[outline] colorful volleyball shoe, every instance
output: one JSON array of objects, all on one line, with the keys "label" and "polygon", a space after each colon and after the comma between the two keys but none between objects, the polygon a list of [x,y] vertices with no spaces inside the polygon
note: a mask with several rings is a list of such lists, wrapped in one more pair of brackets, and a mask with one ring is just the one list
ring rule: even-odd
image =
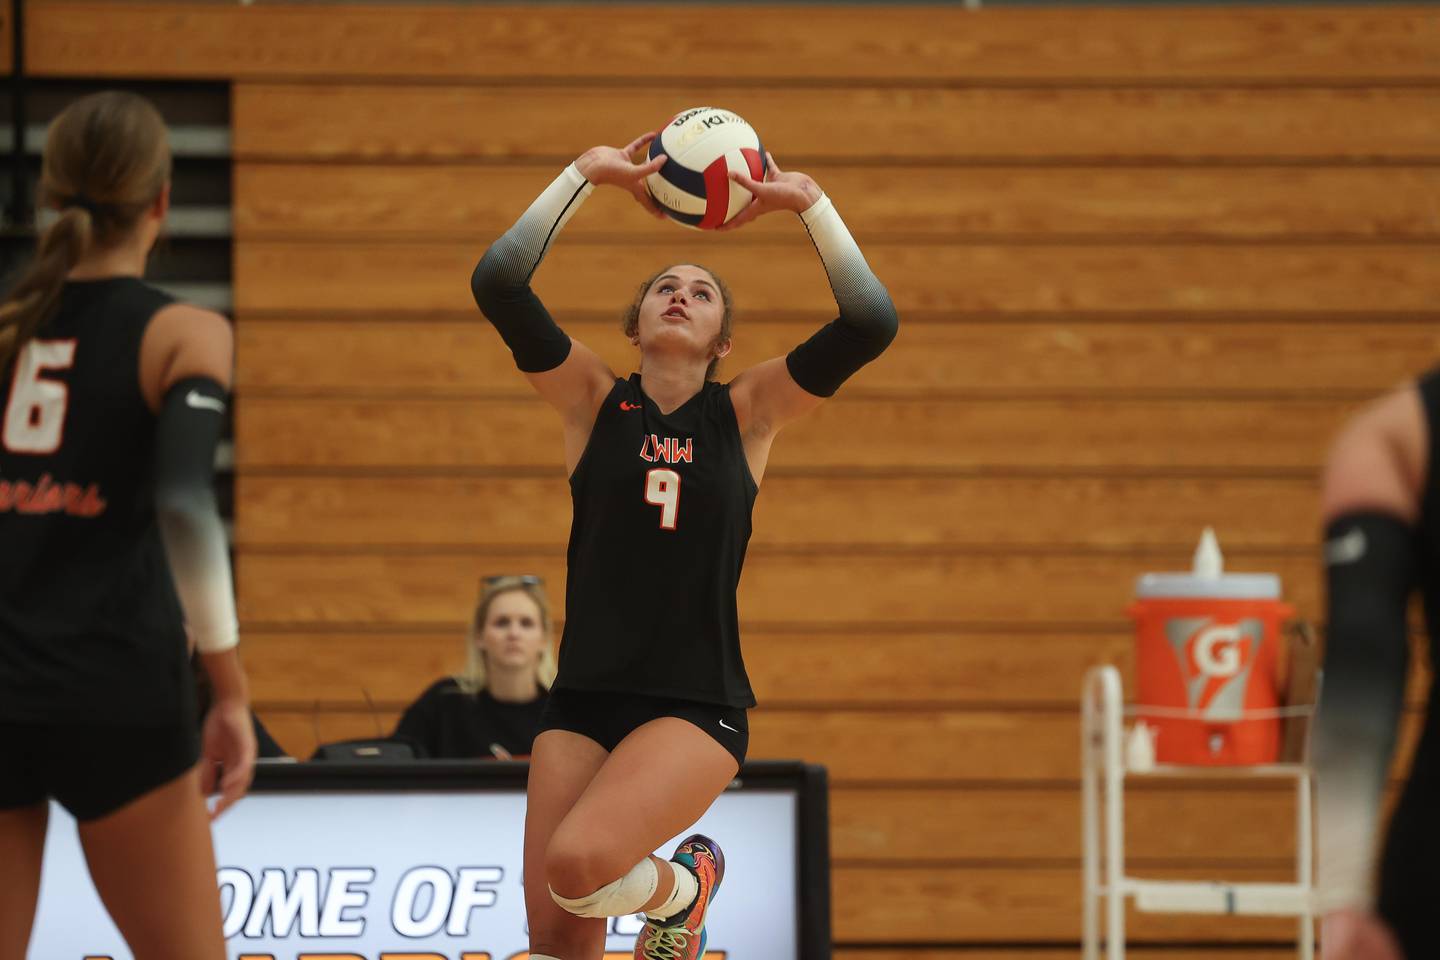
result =
[{"label": "colorful volleyball shoe", "polygon": [[635,960],[698,960],[704,955],[706,947],[705,917],[724,876],[724,856],[717,843],[704,835],[694,834],[682,841],[671,858],[691,870],[697,878],[698,893],[690,907],[662,923],[648,919],[637,938],[634,954]]}]

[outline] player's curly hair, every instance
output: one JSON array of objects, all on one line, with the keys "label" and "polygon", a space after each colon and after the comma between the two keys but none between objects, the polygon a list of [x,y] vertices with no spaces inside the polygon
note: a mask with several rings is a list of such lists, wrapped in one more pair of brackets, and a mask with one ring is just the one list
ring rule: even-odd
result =
[{"label": "player's curly hair", "polygon": [[[627,339],[638,336],[638,323],[642,303],[653,285],[659,278],[672,271],[677,264],[673,264],[655,272],[640,285],[634,298],[624,314],[622,328]],[[723,308],[720,331],[714,347],[730,339],[733,325],[734,301],[730,288],[721,277],[704,265],[691,263],[690,265],[706,271],[714,281],[721,295]],[[706,370],[706,380],[715,380],[720,364],[720,357],[712,359]]]}]

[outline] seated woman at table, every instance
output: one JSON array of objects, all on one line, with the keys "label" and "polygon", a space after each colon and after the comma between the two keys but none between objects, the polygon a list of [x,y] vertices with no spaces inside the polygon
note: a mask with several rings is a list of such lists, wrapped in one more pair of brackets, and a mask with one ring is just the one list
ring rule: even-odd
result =
[{"label": "seated woman at table", "polygon": [[463,674],[438,680],[404,711],[393,737],[413,743],[419,756],[433,758],[508,758],[529,755],[556,668],[550,608],[540,578],[531,576],[487,577],[467,637],[467,665]]}]

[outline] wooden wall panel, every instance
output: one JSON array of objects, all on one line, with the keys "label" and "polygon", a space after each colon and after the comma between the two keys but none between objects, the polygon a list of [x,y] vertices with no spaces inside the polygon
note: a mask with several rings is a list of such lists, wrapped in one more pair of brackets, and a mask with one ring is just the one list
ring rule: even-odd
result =
[{"label": "wooden wall panel", "polygon": [[[845,389],[844,397],[879,394],[888,399],[917,399],[948,395],[1053,395],[1061,391],[1098,396],[1176,395],[1373,396],[1417,374],[1416,357],[1440,356],[1440,323],[1320,320],[1287,322],[1241,317],[1232,322],[1137,323],[1132,321],[1090,322],[1081,320],[964,322],[941,316],[931,323],[904,318],[904,334]],[[251,318],[237,328],[239,389],[248,397],[305,394],[418,397],[457,396],[530,398],[534,393],[493,328],[477,315],[451,320],[311,319],[302,314],[270,320]],[[720,371],[722,381],[762,360],[786,354],[824,322],[782,322],[750,314],[742,303],[735,330],[734,349]],[[637,354],[612,318],[566,321],[566,332],[597,351],[623,377],[636,367]]]},{"label": "wooden wall panel", "polygon": [[826,765],[832,783],[914,783],[977,780],[981,782],[1028,783],[1039,779],[1072,784],[1080,779],[1080,725],[1077,710],[1055,714],[1033,711],[784,711],[761,708],[750,715],[750,757],[801,757]]},{"label": "wooden wall panel", "polygon": [[[1335,429],[1355,402],[1216,399],[1210,402],[1150,400],[942,400],[883,405],[842,395],[785,431],[772,452],[770,467],[809,470],[849,467],[908,473],[1002,469],[1056,471],[1181,470],[1197,474],[1285,470],[1314,476]],[[237,457],[244,470],[268,467],[344,468],[404,466],[434,468],[548,468],[563,476],[558,416],[537,400],[436,401],[261,398],[237,402]]]},{"label": "wooden wall panel", "polygon": [[[879,32],[874,11],[863,8],[760,5],[726,20],[727,56],[687,64],[686,77],[724,82],[743,75],[831,80],[839,66],[857,82],[904,78],[925,80],[1123,78],[1208,80],[1217,75],[1258,80],[1416,78],[1440,75],[1426,7],[1328,9],[986,10],[982,17],[963,9],[895,5],[883,8]],[[31,0],[27,53],[36,71],[47,75],[262,78],[280,75],[315,77],[473,78],[598,76],[635,83],[653,79],[651,31],[634,29],[637,21],[653,22],[654,6],[428,5],[420,17],[404,4],[277,5],[257,10],[218,4],[115,0]],[[714,27],[711,12],[682,6],[664,9],[663,29],[677,36],[703,35]]]},{"label": "wooden wall panel", "polygon": [[[1078,790],[1068,785],[1059,788],[893,787],[836,789],[831,796],[832,858],[846,865],[906,862],[940,864],[958,861],[1029,861],[1080,860],[1082,851]],[[1140,871],[1155,864],[1199,863],[1284,866],[1293,860],[1296,834],[1294,789],[1187,785],[1152,788],[1142,783],[1126,792],[1126,856]]]},{"label": "wooden wall panel", "polygon": [[[1318,542],[1318,483],[1303,477],[1210,478],[1148,477],[1036,477],[798,476],[778,472],[766,478],[756,511],[753,546],[854,545],[1002,549],[1007,547],[1186,548],[1206,525],[1218,526],[1230,548],[1314,547]],[[470,544],[541,547],[567,541],[570,521],[570,490],[559,477],[498,477],[240,477],[236,509],[248,518],[238,546],[464,546]],[[1016,504],[1024,504],[1024,522],[1017,522]]]},{"label": "wooden wall panel", "polygon": [[[863,240],[891,235],[973,240],[1136,238],[1259,240],[1436,238],[1440,225],[1427,206],[1440,192],[1440,168],[1391,166],[1381,175],[1371,168],[1347,166],[1280,168],[1261,166],[1209,167],[965,167],[907,164],[902,172],[886,167],[852,166],[828,160],[807,170],[841,203],[845,217]],[[463,239],[483,245],[511,225],[523,209],[523,199],[537,193],[558,173],[558,164],[464,165],[285,164],[239,163],[235,170],[235,230],[241,240],[379,238],[414,240]],[[673,226],[653,222],[618,191],[600,190],[567,226],[565,236],[664,242],[678,238]],[[784,218],[764,218],[726,242],[794,234],[794,224]]]},{"label": "wooden wall panel", "polygon": [[[1361,315],[1440,311],[1440,259],[1424,246],[1324,245],[1247,247],[1202,245],[1168,246],[1143,245],[1027,246],[883,244],[867,247],[866,258],[891,291],[902,318],[909,311],[973,314],[1062,313],[1132,316],[1231,313],[1314,312]],[[240,246],[235,257],[238,311],[386,312],[447,311],[476,314],[469,278],[485,247],[476,244],[255,242]],[[563,322],[573,312],[618,316],[632,301],[639,283],[670,263],[700,262],[728,280],[746,316],[801,312],[820,324],[835,313],[834,299],[818,259],[797,225],[788,242],[740,245],[690,233],[661,244],[558,245],[535,277],[535,290]],[[938,277],[967,278],[965,283],[938,283]]]},{"label": "wooden wall panel", "polygon": [[[1088,624],[1112,627],[1123,623],[1136,575],[1151,569],[1178,569],[1189,564],[1189,548],[1145,554],[1137,552],[982,551],[881,553],[756,550],[750,555],[740,590],[740,616],[752,624],[840,625],[849,624]],[[241,553],[238,568],[242,620],[258,625],[333,625],[450,626],[468,617],[476,584],[485,575],[507,572],[543,575],[553,596],[563,596],[564,551],[560,544],[545,552],[503,550],[352,552],[282,550]],[[1287,595],[1301,611],[1318,611],[1318,564],[1311,551],[1265,552],[1232,552],[1230,569],[1275,572],[1283,576]]]},{"label": "wooden wall panel", "polygon": [[[1079,726],[1077,711],[1059,713],[969,710],[803,711],[760,708],[750,715],[750,757],[754,759],[802,759],[827,766],[833,788],[879,785],[887,788],[950,785],[985,791],[1004,786],[1040,785],[1068,791],[1071,802],[1078,804]],[[277,740],[295,756],[308,757],[317,743],[385,735],[394,729],[399,710],[371,709],[362,703],[345,710],[307,708],[261,709],[260,716]],[[1402,726],[1394,771],[1401,774],[1407,769],[1420,725],[1412,714]]]},{"label": "wooden wall panel", "polygon": [[[944,163],[1024,159],[1051,162],[1083,159],[1174,160],[1282,158],[1310,160],[1378,158],[1428,160],[1440,156],[1440,89],[1427,87],[1109,87],[782,86],[752,87],[681,81],[659,88],[582,85],[474,86],[252,83],[235,87],[235,154],[239,159],[428,161],[545,159],[566,162],[594,143],[623,144],[696,102],[722,103],[754,124],[783,167],[797,160],[893,158]],[[796,123],[803,116],[820,122]]]},{"label": "wooden wall panel", "polygon": [[[1087,629],[1035,626],[1003,632],[928,629],[895,622],[848,629],[744,626],[745,663],[758,699],[767,707],[892,707],[896,705],[1030,708],[1058,711],[1077,709],[1082,675],[1094,664],[1111,663],[1121,670],[1125,689],[1133,691],[1133,639],[1127,625]],[[403,708],[434,680],[463,668],[465,610],[457,610],[452,623],[409,632],[357,628],[314,631],[246,630],[244,643],[254,699],[267,708],[286,709],[321,705],[330,710],[368,701],[391,710]],[[1423,705],[1431,681],[1421,644],[1417,641],[1408,699],[1417,709]],[[315,677],[325,677],[324,687],[317,688]]]},{"label": "wooden wall panel", "polygon": [[[369,700],[388,710],[398,710],[414,700],[434,679],[463,670],[467,609],[457,609],[448,630],[374,632],[366,629],[346,631],[284,631],[246,629],[243,638],[243,656],[250,680],[252,698],[263,710],[308,707],[318,703],[330,710]],[[324,677],[323,686],[317,686],[316,677]]]},{"label": "wooden wall panel", "polygon": [[[890,866],[908,861],[915,864],[1002,863],[1038,865],[1059,860],[1080,862],[1082,851],[1078,791],[1069,785],[1021,788],[966,786],[846,786],[831,792],[832,856],[841,866]],[[1132,782],[1126,794],[1126,848],[1131,871],[1157,877],[1178,866],[1208,869],[1217,877],[1234,866],[1293,869],[1297,834],[1297,793],[1292,783],[1276,781],[1258,788],[1254,781],[1206,784],[1172,781],[1158,783]],[[1386,805],[1392,808],[1399,792],[1391,790]]]},{"label": "wooden wall panel", "polygon": [[[759,700],[767,706],[889,706],[897,703],[1025,706],[1058,710],[1077,708],[1082,675],[1093,663],[1114,662],[1131,683],[1133,641],[1125,629],[1095,632],[1061,630],[982,634],[930,630],[899,632],[878,627],[861,631],[745,628],[744,641],[747,668]],[[465,609],[460,609],[451,625],[420,632],[341,630],[318,632],[246,630],[244,649],[256,702],[275,709],[308,707],[319,701],[329,710],[369,699],[385,709],[401,709],[437,678],[463,668]],[[327,678],[323,689],[317,690],[315,676]]]},{"label": "wooden wall panel", "polygon": [[[759,709],[751,715],[751,755],[757,758],[811,758],[827,766],[833,783],[905,783],[943,781],[1018,782],[1059,781],[1069,784],[1079,780],[1079,717],[1074,709],[1054,714],[1031,711],[906,710],[898,711],[796,711]],[[1413,714],[1403,722],[1393,770],[1402,776],[1409,766],[1420,724]]]},{"label": "wooden wall panel", "polygon": [[0,11],[0,73],[8,74],[13,72],[14,65],[13,48],[13,32],[14,26],[11,15],[11,8],[7,5],[5,9]]},{"label": "wooden wall panel", "polygon": [[[1077,868],[1072,866],[1032,869],[959,866],[947,869],[844,867],[834,870],[834,934],[837,941],[906,943],[1078,941],[1081,889]],[[1128,912],[1127,931],[1137,942],[1172,940],[1228,942],[1293,941],[1296,921],[1249,917],[1169,916]],[[1232,881],[1288,879],[1283,872],[1228,868],[1222,878]],[[1204,879],[1215,876],[1214,871],[1175,871],[1176,878]],[[1225,960],[1229,955],[1218,950],[1209,955]]]}]

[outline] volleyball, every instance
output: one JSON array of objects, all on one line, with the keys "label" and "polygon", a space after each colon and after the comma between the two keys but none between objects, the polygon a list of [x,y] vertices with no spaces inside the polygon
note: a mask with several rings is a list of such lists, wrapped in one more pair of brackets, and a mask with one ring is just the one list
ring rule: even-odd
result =
[{"label": "volleyball", "polygon": [[645,178],[649,194],[666,214],[683,225],[703,230],[717,228],[739,214],[753,198],[750,192],[728,178],[731,171],[744,172],[757,181],[764,178],[767,167],[766,154],[757,133],[744,119],[731,111],[712,107],[699,107],[683,111],[661,127],[650,146],[649,158],[663,154],[668,158],[659,171]]}]

